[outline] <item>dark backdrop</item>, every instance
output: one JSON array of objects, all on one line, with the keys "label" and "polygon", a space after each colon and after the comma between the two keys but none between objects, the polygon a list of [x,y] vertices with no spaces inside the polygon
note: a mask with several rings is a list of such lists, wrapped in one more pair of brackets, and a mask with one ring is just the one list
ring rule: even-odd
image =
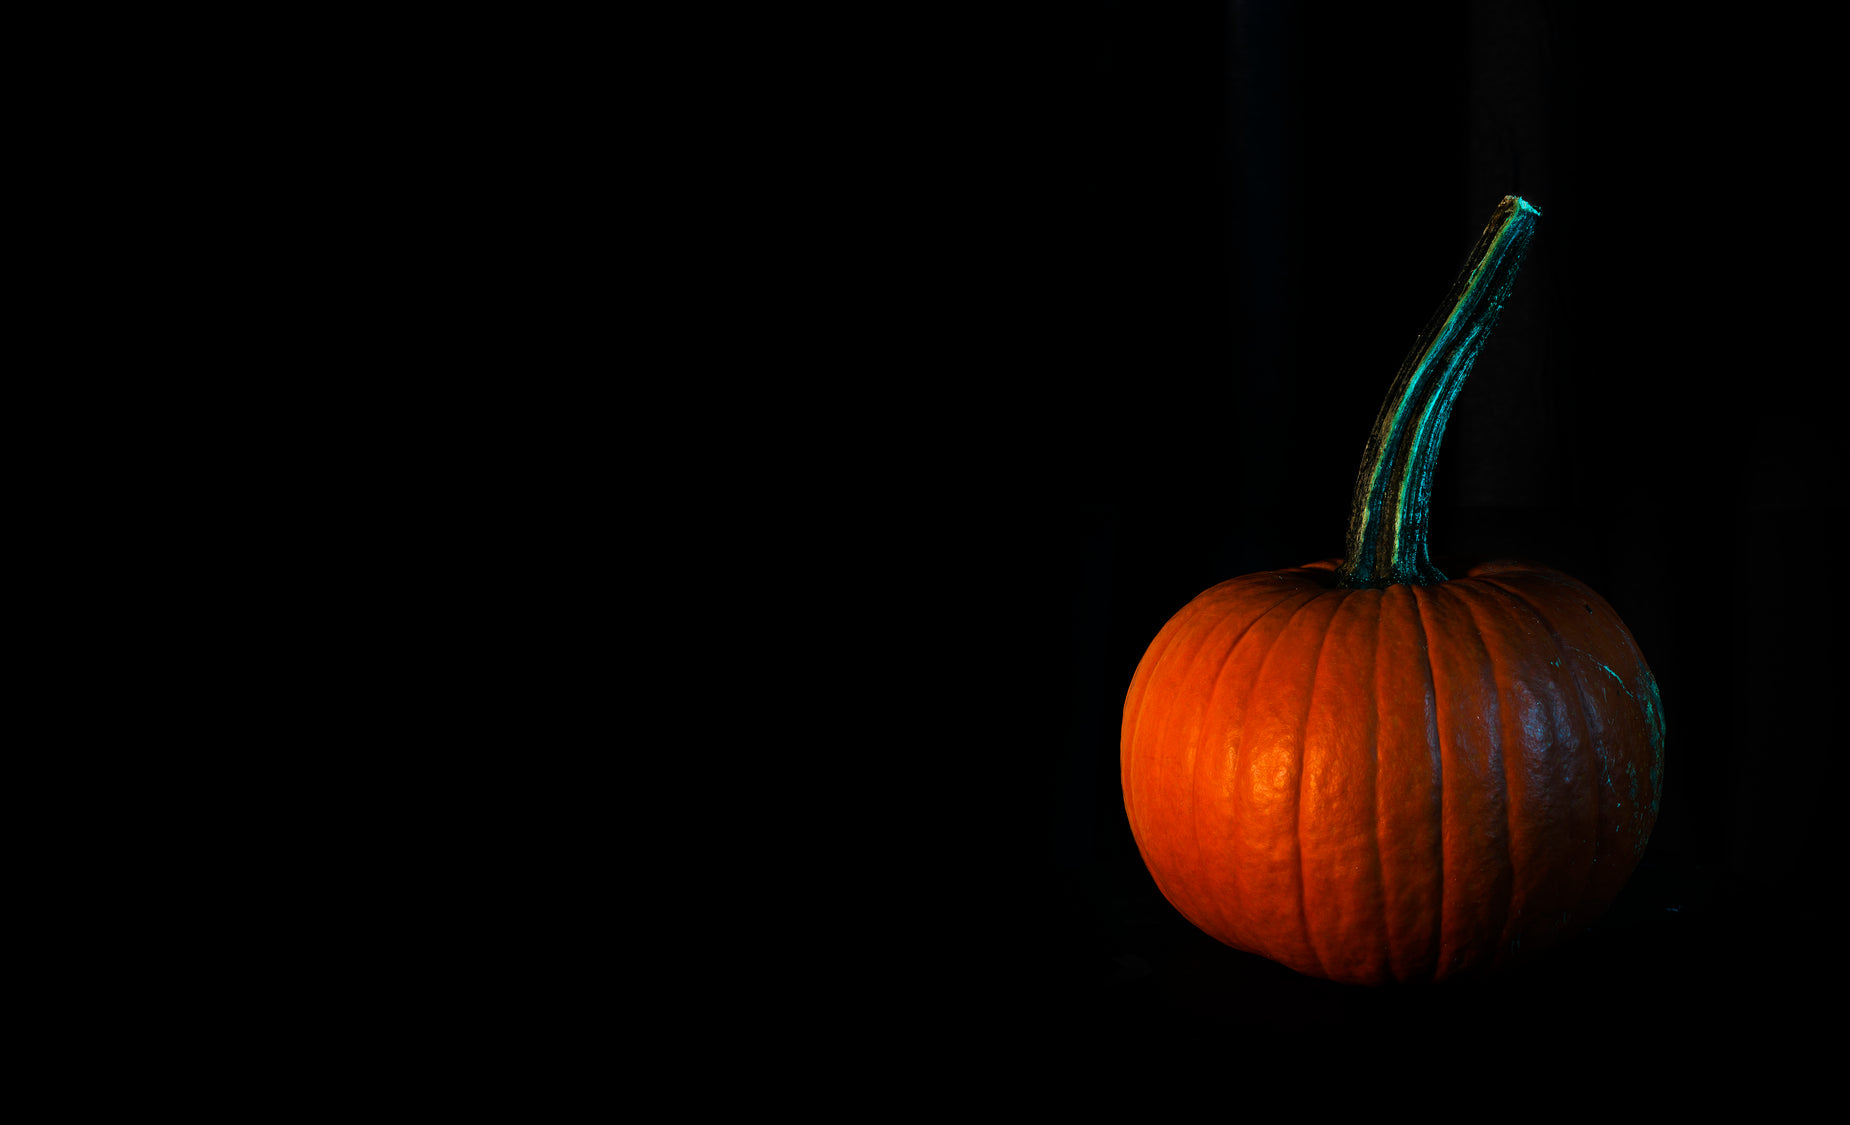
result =
[{"label": "dark backdrop", "polygon": [[[1517,0],[1352,7],[1094,2],[1067,6],[995,47],[1009,76],[981,109],[961,187],[972,253],[951,300],[971,326],[937,380],[969,415],[940,451],[953,504],[930,507],[960,595],[957,691],[991,712],[952,753],[974,806],[972,857],[945,904],[955,941],[976,953],[972,979],[983,1021],[1076,1048],[1258,1040],[1278,1033],[1511,1025],[1548,1028],[1619,993],[1655,1008],[1655,1034],[1724,1045],[1745,1032],[1731,1012],[1756,1010],[1761,1035],[1787,1026],[1821,941],[1820,905],[1839,881],[1830,833],[1837,739],[1825,723],[1841,673],[1831,527],[1842,518],[1841,439],[1807,330],[1825,311],[1807,292],[1823,239],[1805,64],[1773,49],[1805,29],[1625,22],[1594,6]],[[1357,990],[1310,980],[1202,937],[1157,894],[1130,839],[1117,782],[1119,707],[1145,644],[1191,597],[1224,578],[1338,555],[1357,458],[1387,385],[1500,196],[1521,193],[1544,215],[1505,315],[1461,394],[1442,447],[1431,524],[1435,560],[1525,556],[1565,569],[1603,594],[1627,622],[1659,678],[1669,731],[1662,815],[1639,873],[1601,928],[1519,978],[1447,989]]]}]

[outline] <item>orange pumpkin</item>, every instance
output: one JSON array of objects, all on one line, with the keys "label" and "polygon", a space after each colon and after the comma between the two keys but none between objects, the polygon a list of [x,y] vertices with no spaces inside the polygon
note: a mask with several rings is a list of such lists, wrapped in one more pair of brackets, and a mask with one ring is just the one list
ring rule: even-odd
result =
[{"label": "orange pumpkin", "polygon": [[1125,701],[1120,758],[1126,812],[1139,849],[1159,888],[1179,911],[1212,937],[1316,977],[1358,983],[1437,979],[1506,967],[1582,930],[1610,904],[1638,862],[1655,821],[1662,789],[1665,729],[1657,685],[1629,631],[1604,599],[1571,577],[1540,565],[1507,561],[1478,566],[1448,580],[1426,558],[1425,520],[1437,447],[1452,400],[1508,292],[1539,213],[1513,196],[1503,201],[1440,312],[1420,338],[1382,408],[1359,475],[1345,558],[1241,577],[1207,589],[1167,622],[1141,660]]}]

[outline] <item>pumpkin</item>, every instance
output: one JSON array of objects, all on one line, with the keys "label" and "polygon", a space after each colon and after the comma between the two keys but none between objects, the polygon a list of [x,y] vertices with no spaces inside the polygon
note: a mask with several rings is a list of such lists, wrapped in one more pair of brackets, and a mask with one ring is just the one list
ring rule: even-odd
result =
[{"label": "pumpkin", "polygon": [[1645,850],[1663,792],[1664,722],[1658,687],[1634,639],[1607,601],[1570,576],[1536,563],[1501,560],[1446,577],[1427,558],[1426,519],[1437,449],[1452,402],[1507,296],[1540,213],[1525,201],[1507,196],[1394,382],[1366,446],[1342,558],[1231,579],[1200,594],[1165,624],[1141,659],[1124,702],[1120,774],[1130,829],[1157,886],[1178,911],[1213,938],[1315,977],[1362,984],[1441,979],[1505,969],[1583,930],[1613,901]]}]

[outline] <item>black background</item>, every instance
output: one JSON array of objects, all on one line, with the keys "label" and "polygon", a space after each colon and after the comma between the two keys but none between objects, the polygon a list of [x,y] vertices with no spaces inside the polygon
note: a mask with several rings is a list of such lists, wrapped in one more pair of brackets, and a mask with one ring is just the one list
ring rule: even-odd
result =
[{"label": "black background", "polygon": [[[942,910],[968,973],[972,1023],[1064,1050],[1264,1043],[1286,1033],[1555,1034],[1622,1000],[1660,1041],[1717,1047],[1789,1033],[1808,1019],[1820,966],[1831,963],[1820,915],[1839,882],[1831,837],[1840,602],[1830,544],[1843,512],[1838,416],[1820,399],[1830,362],[1820,355],[1821,144],[1801,28],[1616,19],[1594,5],[1516,1],[1351,7],[1093,2],[996,32],[996,85],[979,99],[945,188],[957,281],[943,308],[945,362],[928,376],[959,418],[930,448],[943,471],[913,521],[958,609],[947,620],[957,693],[981,711],[949,749],[969,856],[954,863]],[[1135,851],[1118,793],[1118,712],[1140,655],[1166,619],[1209,585],[1236,575],[1338,556],[1359,452],[1390,380],[1501,196],[1522,194],[1543,216],[1506,313],[1460,396],[1442,447],[1431,522],[1434,559],[1448,571],[1475,557],[1523,556],[1566,570],[1602,593],[1625,619],[1659,679],[1667,720],[1666,794],[1647,856],[1607,920],[1538,966],[1498,980],[1428,988],[1358,989],[1315,981],[1206,939],[1160,898]]]}]

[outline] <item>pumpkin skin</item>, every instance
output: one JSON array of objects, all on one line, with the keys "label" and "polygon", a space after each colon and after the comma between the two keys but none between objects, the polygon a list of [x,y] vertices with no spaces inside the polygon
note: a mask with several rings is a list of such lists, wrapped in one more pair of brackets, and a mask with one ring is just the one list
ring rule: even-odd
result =
[{"label": "pumpkin skin", "polygon": [[1661,794],[1665,726],[1656,682],[1629,631],[1600,595],[1563,573],[1525,562],[1491,562],[1439,583],[1344,589],[1338,585],[1338,559],[1224,581],[1198,596],[1170,619],[1144,654],[1125,700],[1121,746],[1122,793],[1136,843],[1162,894],[1197,927],[1230,946],[1270,958],[1306,975],[1359,984],[1441,979],[1503,969],[1581,931],[1606,909],[1636,866],[1654,824]]}]

